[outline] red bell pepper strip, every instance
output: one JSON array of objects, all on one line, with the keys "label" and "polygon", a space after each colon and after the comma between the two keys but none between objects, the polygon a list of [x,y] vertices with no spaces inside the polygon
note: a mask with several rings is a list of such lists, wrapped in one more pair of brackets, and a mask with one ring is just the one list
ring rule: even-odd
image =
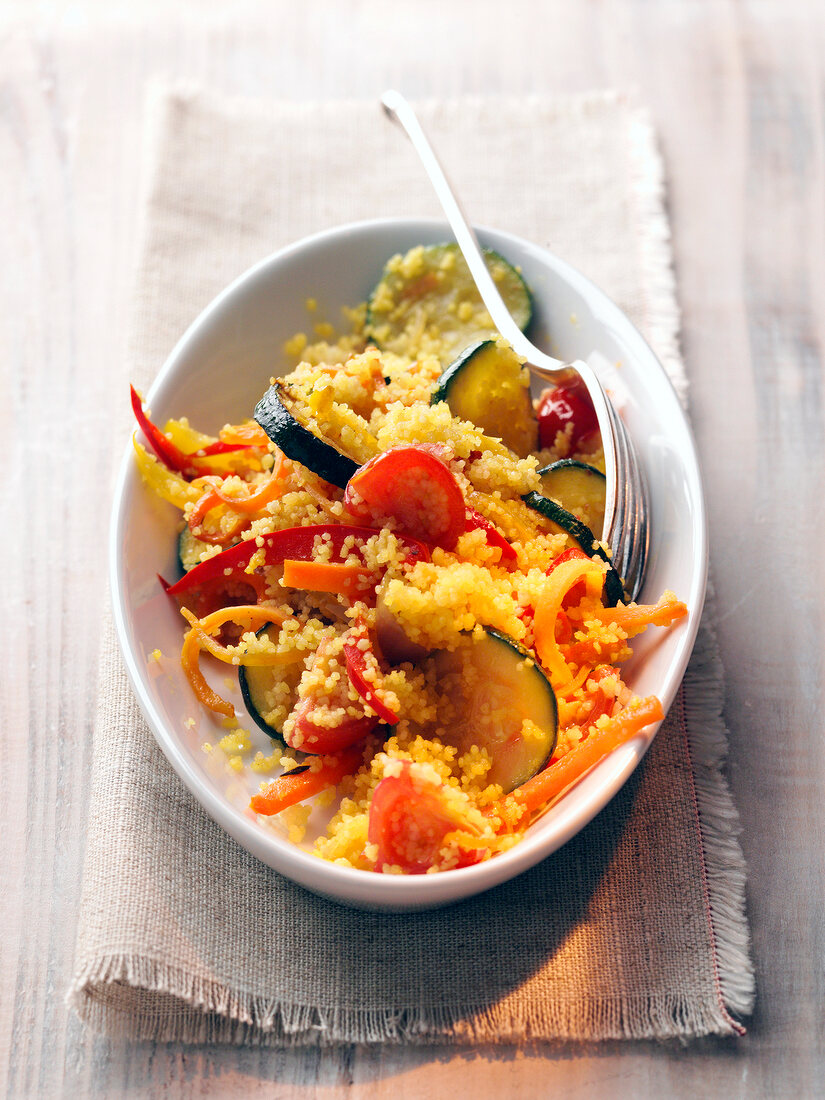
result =
[{"label": "red bell pepper strip", "polygon": [[[245,572],[254,554],[263,549],[266,564],[270,566],[283,563],[286,559],[311,560],[316,537],[328,535],[334,558],[340,556],[344,542],[352,537],[362,542],[380,533],[377,529],[343,524],[297,526],[270,533],[259,539],[244,540],[191,568],[179,581],[165,589],[170,596],[178,597],[196,590],[205,584],[224,579],[242,580],[254,585],[256,575]],[[430,560],[429,549],[423,542],[404,536],[397,536],[410,562]]]},{"label": "red bell pepper strip", "polygon": [[466,531],[480,529],[484,531],[487,544],[500,549],[501,553],[500,563],[515,563],[518,559],[517,552],[496,527],[480,513],[468,505],[466,509]]},{"label": "red bell pepper strip", "polygon": [[[400,717],[384,703],[374,689],[371,676],[380,671],[377,658],[369,642],[368,634],[365,628],[356,628],[349,632],[343,648],[347,672],[351,683],[360,696],[372,709],[385,724],[394,725],[398,723]],[[361,645],[362,640],[368,642],[366,650]]]},{"label": "red bell pepper strip", "polygon": [[249,449],[249,445],[234,446],[217,441],[196,452],[186,453],[180,450],[144,413],[140,396],[132,385],[130,391],[133,411],[139,425],[152,449],[160,460],[171,470],[180,474],[188,481],[203,476],[225,477],[229,472],[196,465],[193,460],[207,454],[211,455],[233,451]]}]

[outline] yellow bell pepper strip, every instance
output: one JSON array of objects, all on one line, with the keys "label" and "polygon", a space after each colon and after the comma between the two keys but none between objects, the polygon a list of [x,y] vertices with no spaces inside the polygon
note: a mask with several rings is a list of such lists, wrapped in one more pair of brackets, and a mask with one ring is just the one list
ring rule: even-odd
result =
[{"label": "yellow bell pepper strip", "polygon": [[152,455],[133,436],[133,444],[136,455],[138,469],[145,483],[159,496],[183,511],[187,504],[196,502],[199,497],[199,491],[181,476],[170,470]]},{"label": "yellow bell pepper strip", "polygon": [[271,816],[328,788],[336,785],[345,777],[354,773],[362,761],[363,747],[354,746],[337,755],[318,758],[322,761],[320,768],[310,767],[284,774],[273,781],[259,794],[251,797],[250,808],[257,814]]}]

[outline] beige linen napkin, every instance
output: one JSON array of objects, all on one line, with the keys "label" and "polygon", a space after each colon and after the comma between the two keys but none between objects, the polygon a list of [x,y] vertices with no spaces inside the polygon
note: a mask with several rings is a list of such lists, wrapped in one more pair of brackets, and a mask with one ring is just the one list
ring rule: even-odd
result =
[{"label": "beige linen napkin", "polygon": [[[707,617],[682,692],[642,766],[613,801],[573,842],[520,878],[474,900],[429,914],[393,915],[349,911],[313,896],[256,861],[211,822],[171,770],[142,721],[109,627],[102,653],[89,838],[71,1004],[94,1029],[136,1038],[299,1044],[396,1041],[457,1043],[562,1038],[661,1037],[740,1033],[754,995],[744,908],[744,867],[736,838],[737,818],[720,771],[725,750],[720,671]],[[146,386],[185,327],[227,282],[265,254],[306,234],[351,220],[391,214],[440,214],[410,146],[371,103],[267,105],[220,101],[192,91],[157,89],[151,100],[143,235],[130,358],[124,366],[124,446],[127,440],[126,381]],[[684,395],[660,162],[647,116],[616,95],[594,95],[575,99],[479,100],[420,105],[422,117],[475,219],[550,246],[594,279],[626,310],[651,341]]]}]

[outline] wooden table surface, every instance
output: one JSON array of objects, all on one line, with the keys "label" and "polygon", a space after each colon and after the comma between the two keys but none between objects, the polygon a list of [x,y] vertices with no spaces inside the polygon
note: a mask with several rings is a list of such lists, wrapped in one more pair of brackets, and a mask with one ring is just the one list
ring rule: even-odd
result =
[{"label": "wooden table surface", "polygon": [[[272,3],[22,2],[0,5],[0,244],[2,271],[0,422],[5,446],[1,501],[7,532],[2,584],[9,615],[0,655],[8,717],[0,729],[0,1092],[10,1097],[309,1097],[546,1096],[563,1089],[566,1097],[801,1097],[825,1095],[825,797],[822,701],[823,372],[825,319],[825,4],[681,0],[420,1],[393,5],[360,0]],[[106,366],[123,355],[137,242],[137,199],[145,85],[157,75],[190,79],[220,91],[274,98],[374,97],[392,83],[414,97],[580,90],[608,86],[636,89],[655,116],[665,155],[693,419],[705,472],[731,742],[730,772],[749,869],[748,902],[757,970],[758,1004],[745,1039],[676,1046],[618,1043],[525,1051],[367,1048],[303,1052],[117,1043],[85,1034],[63,1004],[71,971],[85,833],[96,659],[94,625],[103,604],[108,503],[79,497],[78,476],[106,465],[112,446],[108,412],[121,397]],[[73,411],[92,405],[95,432],[73,434]]]}]

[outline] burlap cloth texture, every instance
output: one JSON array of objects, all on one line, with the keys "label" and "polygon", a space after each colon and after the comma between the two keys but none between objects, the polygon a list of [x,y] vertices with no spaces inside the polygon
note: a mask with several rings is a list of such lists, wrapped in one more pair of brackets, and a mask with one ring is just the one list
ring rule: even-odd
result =
[{"label": "burlap cloth texture", "polygon": [[[167,764],[138,711],[111,629],[104,631],[87,856],[71,1004],[94,1029],[135,1038],[280,1044],[393,1041],[454,1043],[738,1034],[754,999],[736,813],[720,770],[725,752],[721,677],[708,609],[684,688],[642,766],[612,803],[574,840],[529,873],[479,898],[436,912],[408,916],[350,911],[315,897],[253,859],[207,817]],[[154,88],[149,95],[141,245],[129,353],[122,365],[125,446],[127,381],[146,388],[184,329],[218,291],[253,262],[304,235],[346,222],[385,215],[439,216],[440,210],[411,148],[374,103],[264,104],[216,99],[190,88]],[[663,168],[646,114],[616,94],[560,99],[494,99],[420,104],[421,115],[474,219],[548,246],[590,276],[625,310],[654,346],[683,398],[687,387],[678,352],[678,318],[663,197]]]}]

